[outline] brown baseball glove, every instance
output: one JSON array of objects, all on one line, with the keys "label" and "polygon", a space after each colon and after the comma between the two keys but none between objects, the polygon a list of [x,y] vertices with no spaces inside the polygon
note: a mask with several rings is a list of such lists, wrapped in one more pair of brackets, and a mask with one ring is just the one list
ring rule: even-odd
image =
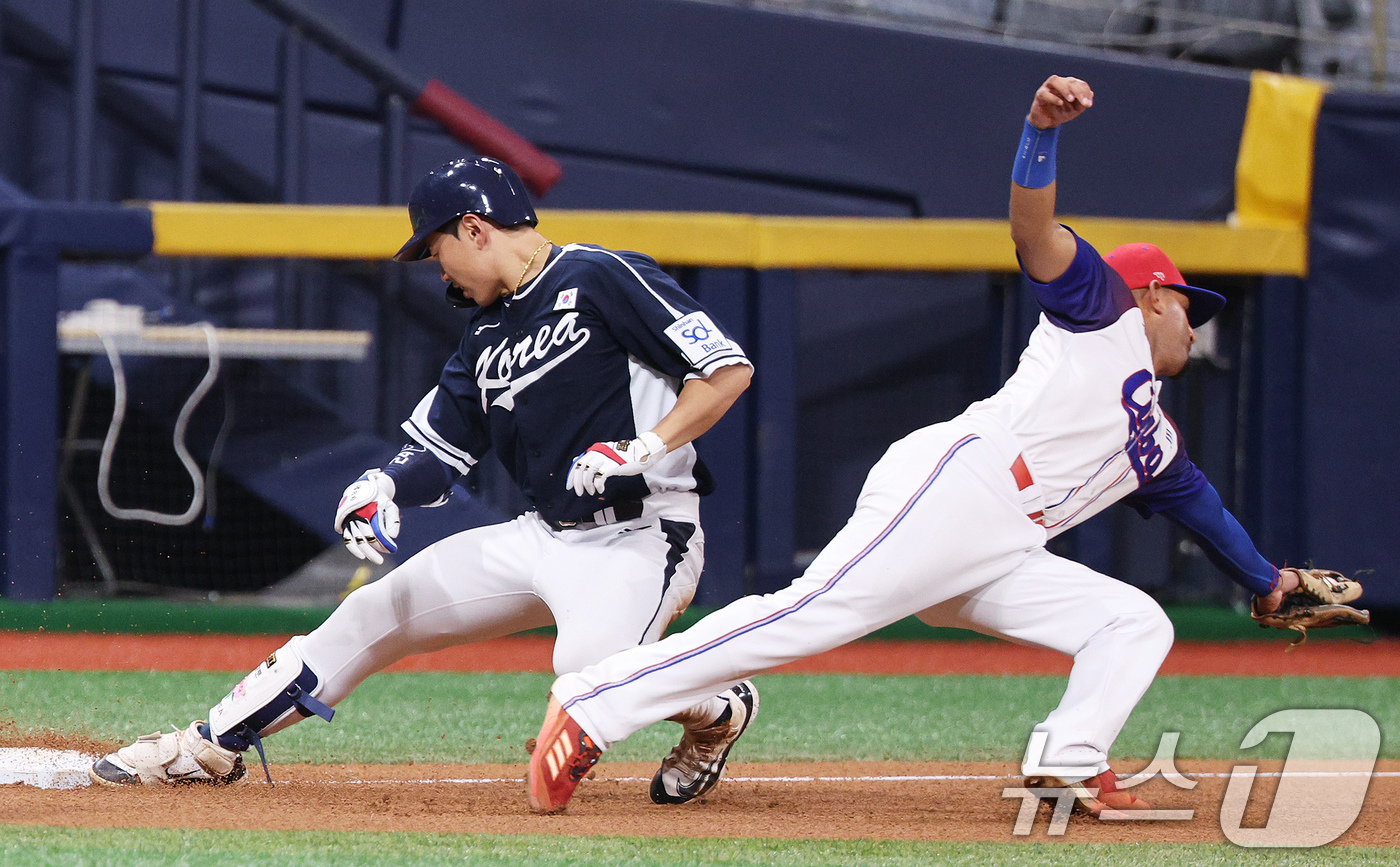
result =
[{"label": "brown baseball glove", "polygon": [[1282,602],[1274,612],[1260,613],[1258,596],[1254,601],[1251,615],[1260,626],[1292,630],[1299,633],[1299,637],[1290,643],[1289,650],[1306,642],[1308,629],[1367,624],[1370,619],[1369,611],[1355,608],[1348,604],[1362,596],[1363,589],[1360,583],[1334,571],[1319,569],[1294,569],[1300,579],[1298,587],[1284,595]]}]

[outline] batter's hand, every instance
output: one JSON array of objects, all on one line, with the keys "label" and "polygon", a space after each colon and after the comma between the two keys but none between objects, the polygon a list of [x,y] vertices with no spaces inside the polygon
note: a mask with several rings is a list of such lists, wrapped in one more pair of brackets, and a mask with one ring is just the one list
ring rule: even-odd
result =
[{"label": "batter's hand", "polygon": [[667,454],[667,445],[655,432],[648,431],[631,440],[595,443],[575,459],[566,479],[566,486],[579,496],[603,494],[607,478],[617,475],[634,475],[643,472]]},{"label": "batter's hand", "polygon": [[1058,126],[1077,117],[1093,105],[1093,91],[1086,82],[1072,77],[1050,76],[1037,91],[1027,118],[1033,127],[1043,130]]},{"label": "batter's hand", "polygon": [[368,470],[354,483],[347,488],[340,501],[335,518],[335,529],[344,536],[347,549],[357,558],[369,560],[376,564],[384,563],[382,554],[395,552],[397,548],[395,540],[400,528],[400,511],[393,500],[395,486],[392,478],[377,469]]}]

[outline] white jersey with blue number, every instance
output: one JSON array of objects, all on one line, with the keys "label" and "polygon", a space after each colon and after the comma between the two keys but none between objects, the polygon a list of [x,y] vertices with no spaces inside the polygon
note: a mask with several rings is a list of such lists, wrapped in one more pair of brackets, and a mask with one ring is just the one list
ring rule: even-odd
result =
[{"label": "white jersey with blue number", "polygon": [[1180,449],[1179,434],[1159,404],[1160,382],[1156,380],[1143,317],[1123,281],[1088,244],[1080,240],[1075,259],[1065,274],[1050,284],[1033,284],[1044,311],[1014,374],[997,394],[968,408],[969,418],[990,418],[1016,436],[1028,469],[1043,499],[1043,525],[1052,536],[1084,521],[1142,487],[1170,465]]}]

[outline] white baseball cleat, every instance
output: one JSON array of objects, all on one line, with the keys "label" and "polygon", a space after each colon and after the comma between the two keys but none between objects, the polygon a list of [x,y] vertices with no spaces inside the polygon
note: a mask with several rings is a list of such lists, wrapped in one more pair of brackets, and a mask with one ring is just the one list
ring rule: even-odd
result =
[{"label": "white baseball cleat", "polygon": [[217,785],[232,783],[242,778],[247,772],[240,752],[226,749],[203,737],[198,729],[205,721],[194,721],[187,730],[165,733],[157,732],[142,736],[133,744],[99,759],[88,771],[93,783],[111,786],[126,786],[189,783],[201,783]]},{"label": "white baseball cleat", "polygon": [[733,687],[725,694],[730,709],[717,721],[702,729],[686,730],[681,741],[662,762],[652,781],[650,792],[652,800],[659,804],[679,804],[688,802],[705,794],[718,782],[731,749],[756,717],[759,709],[759,696],[755,685],[746,679]]}]

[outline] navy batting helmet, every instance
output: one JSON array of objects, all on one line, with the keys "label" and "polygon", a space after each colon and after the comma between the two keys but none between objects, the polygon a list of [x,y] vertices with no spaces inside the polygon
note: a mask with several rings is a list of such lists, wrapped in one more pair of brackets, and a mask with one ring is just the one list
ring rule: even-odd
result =
[{"label": "navy batting helmet", "polygon": [[425,241],[428,235],[465,214],[478,214],[504,227],[526,224],[534,226],[538,221],[521,178],[507,165],[491,157],[455,159],[431,171],[416,184],[409,198],[408,209],[414,235],[393,258],[398,261],[414,261],[429,256]]}]

